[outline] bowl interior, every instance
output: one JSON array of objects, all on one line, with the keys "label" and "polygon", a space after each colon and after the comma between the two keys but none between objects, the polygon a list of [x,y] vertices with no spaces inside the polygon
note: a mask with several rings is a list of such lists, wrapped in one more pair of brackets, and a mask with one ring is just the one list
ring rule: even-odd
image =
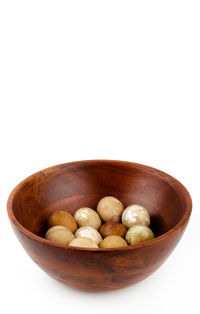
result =
[{"label": "bowl interior", "polygon": [[125,207],[131,204],[135,203],[143,205],[149,212],[151,216],[151,227],[157,237],[158,236],[168,231],[176,225],[186,212],[186,201],[180,186],[167,175],[163,175],[159,172],[150,168],[131,163],[127,163],[103,161],[87,161],[61,165],[50,168],[40,172],[26,179],[23,183],[19,185],[14,195],[12,207],[15,216],[19,223],[33,233],[43,237],[47,228],[46,221],[50,213],[57,209],[66,210],[72,214],[79,208],[85,206],[95,209],[98,201],[103,197],[107,195],[111,195],[120,199],[123,203]]}]

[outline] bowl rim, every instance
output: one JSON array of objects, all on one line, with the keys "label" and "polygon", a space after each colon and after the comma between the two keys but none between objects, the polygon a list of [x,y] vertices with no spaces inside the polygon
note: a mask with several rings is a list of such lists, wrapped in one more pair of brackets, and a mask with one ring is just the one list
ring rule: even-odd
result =
[{"label": "bowl rim", "polygon": [[[172,176],[158,169],[145,165],[133,162],[128,161],[105,159],[93,159],[87,160],[76,161],[59,164],[46,168],[35,173],[29,176],[20,182],[11,192],[8,198],[7,203],[7,210],[8,216],[10,220],[20,232],[30,239],[37,241],[45,245],[53,246],[59,248],[75,251],[87,251],[94,252],[123,251],[127,251],[142,247],[144,247],[155,244],[160,241],[164,240],[169,236],[179,233],[184,229],[188,222],[192,211],[192,200],[190,195],[188,191],[183,184],[176,179]],[[159,236],[151,240],[133,245],[129,245],[125,247],[113,248],[85,248],[59,244],[48,240],[37,235],[31,232],[18,222],[14,214],[12,207],[14,198],[16,194],[21,188],[25,184],[30,180],[42,173],[50,171],[56,168],[81,164],[101,164],[99,163],[114,164],[121,166],[126,165],[132,167],[143,169],[152,172],[156,175],[160,176],[166,180],[171,186],[176,186],[180,190],[186,201],[186,212],[177,224],[172,228],[166,232]]]}]

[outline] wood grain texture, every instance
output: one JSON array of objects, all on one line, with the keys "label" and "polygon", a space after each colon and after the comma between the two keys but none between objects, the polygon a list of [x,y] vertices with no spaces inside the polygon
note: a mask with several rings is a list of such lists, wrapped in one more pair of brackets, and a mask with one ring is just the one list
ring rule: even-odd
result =
[{"label": "wood grain texture", "polygon": [[[39,172],[26,179],[15,188],[8,199],[8,213],[13,229],[22,245],[30,256],[43,270],[56,279],[76,288],[92,291],[103,291],[121,288],[137,282],[145,278],[158,268],[166,259],[179,241],[184,231],[190,217],[192,206],[190,195],[183,185],[175,179],[167,174],[151,167],[128,162],[100,160],[73,162],[52,167]],[[125,207],[133,203],[141,204],[148,210],[151,216],[151,227],[157,237],[149,242],[115,249],[88,249],[65,246],[54,243],[42,238],[47,228],[47,218],[55,209],[66,210],[73,214],[78,208],[86,206],[95,209],[99,200],[106,195],[111,195],[121,200]]]}]

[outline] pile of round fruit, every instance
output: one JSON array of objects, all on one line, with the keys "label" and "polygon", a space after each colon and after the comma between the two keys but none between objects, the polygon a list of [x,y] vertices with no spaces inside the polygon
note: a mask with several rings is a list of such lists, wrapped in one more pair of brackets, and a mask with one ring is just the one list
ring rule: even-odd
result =
[{"label": "pile of round fruit", "polygon": [[142,206],[137,204],[133,204],[124,209],[123,203],[113,196],[106,196],[99,201],[97,205],[97,211],[87,207],[83,207],[75,211],[74,217],[69,213],[67,211],[59,210],[54,211],[48,218],[48,224],[49,228],[44,237],[49,240],[60,244],[78,247],[93,248],[111,248],[122,247],[139,243],[153,239],[154,235],[152,231],[149,227],[150,223],[150,216],[147,210]]}]

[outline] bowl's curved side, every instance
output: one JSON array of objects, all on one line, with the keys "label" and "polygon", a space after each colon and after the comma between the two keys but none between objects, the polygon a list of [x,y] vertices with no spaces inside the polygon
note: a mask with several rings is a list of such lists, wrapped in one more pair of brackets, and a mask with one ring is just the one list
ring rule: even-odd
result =
[{"label": "bowl's curved side", "polygon": [[135,246],[128,250],[110,250],[106,251],[98,250],[81,250],[64,248],[53,246],[50,244],[41,242],[21,232],[11,220],[12,227],[18,239],[32,260],[50,276],[72,287],[89,291],[107,291],[122,288],[138,282],[144,279],[160,267],[173,250],[179,241],[185,229],[186,225],[180,230],[156,242],[152,241],[151,245],[145,246]]}]

